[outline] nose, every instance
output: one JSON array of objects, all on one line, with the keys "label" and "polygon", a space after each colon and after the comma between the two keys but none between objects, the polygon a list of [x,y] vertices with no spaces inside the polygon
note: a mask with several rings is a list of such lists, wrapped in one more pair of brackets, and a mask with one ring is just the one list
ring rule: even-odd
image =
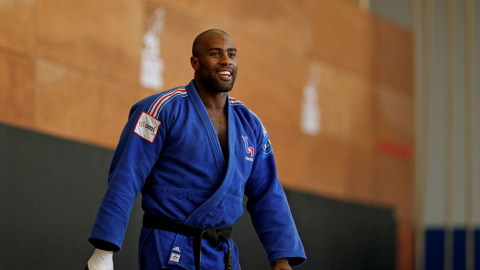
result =
[{"label": "nose", "polygon": [[228,53],[222,53],[222,55],[219,62],[222,66],[228,66],[232,65],[232,61],[228,55]]}]

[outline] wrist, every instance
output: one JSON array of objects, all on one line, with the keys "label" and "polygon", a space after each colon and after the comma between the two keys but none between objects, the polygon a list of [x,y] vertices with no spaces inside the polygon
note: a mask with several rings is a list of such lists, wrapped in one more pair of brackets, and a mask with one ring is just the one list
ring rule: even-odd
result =
[{"label": "wrist", "polygon": [[100,249],[95,249],[94,254],[94,255],[99,256],[104,260],[111,259],[112,259],[113,255],[113,251],[109,251]]},{"label": "wrist", "polygon": [[88,269],[93,270],[113,270],[113,251],[108,251],[100,249],[95,249],[94,253],[93,254],[87,263]]},{"label": "wrist", "polygon": [[278,259],[274,261],[272,265],[289,265],[289,263],[288,259],[284,258],[280,259]]}]

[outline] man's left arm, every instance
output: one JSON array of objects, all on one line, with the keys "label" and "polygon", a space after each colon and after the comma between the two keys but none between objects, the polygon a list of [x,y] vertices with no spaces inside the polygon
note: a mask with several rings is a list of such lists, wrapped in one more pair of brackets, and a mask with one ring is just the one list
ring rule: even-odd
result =
[{"label": "man's left arm", "polygon": [[283,189],[277,176],[276,167],[271,144],[268,134],[263,128],[264,132],[259,134],[257,140],[257,152],[250,176],[245,187],[245,193],[248,198],[247,205],[247,209],[251,216],[253,225],[267,254],[273,270],[277,270],[292,269],[289,267],[298,265],[302,263],[306,260],[305,252],[299,236]]}]

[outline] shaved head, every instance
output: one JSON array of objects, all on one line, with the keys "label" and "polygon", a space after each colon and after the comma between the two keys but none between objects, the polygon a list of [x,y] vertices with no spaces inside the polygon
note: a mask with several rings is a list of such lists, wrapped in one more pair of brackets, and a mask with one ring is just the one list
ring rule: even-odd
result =
[{"label": "shaved head", "polygon": [[209,29],[199,34],[195,39],[192,46],[192,56],[196,56],[195,57],[199,54],[198,53],[199,46],[205,37],[211,34],[216,34],[230,37],[225,31],[218,29]]},{"label": "shaved head", "polygon": [[191,64],[194,71],[194,81],[196,89],[204,92],[217,93],[224,93],[230,91],[233,87],[237,72],[238,67],[237,58],[237,50],[231,37],[224,31],[217,29],[210,29],[199,34],[194,40],[192,48]]}]

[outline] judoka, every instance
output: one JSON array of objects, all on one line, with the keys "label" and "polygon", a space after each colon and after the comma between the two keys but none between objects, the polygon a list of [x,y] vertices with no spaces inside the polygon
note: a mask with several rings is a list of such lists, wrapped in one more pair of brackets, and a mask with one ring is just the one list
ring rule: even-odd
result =
[{"label": "judoka", "polygon": [[145,212],[139,242],[139,259],[140,269],[181,269],[198,270],[227,269],[240,270],[237,247],[231,237],[232,227],[243,213],[242,201],[245,194],[248,198],[247,209],[251,216],[254,227],[267,253],[273,270],[285,270],[305,262],[306,256],[287,202],[284,191],[278,179],[272,147],[268,133],[259,118],[241,102],[229,96],[234,84],[237,73],[237,50],[231,37],[222,30],[210,29],[197,36],[192,47],[191,64],[194,70],[194,78],[187,86],[175,88],[143,99],[131,108],[128,121],[122,133],[111,164],[108,179],[108,187],[94,222],[89,238],[95,250],[87,265],[90,270],[113,270],[112,253],[120,250],[132,206],[138,194],[142,192],[142,208]]}]

